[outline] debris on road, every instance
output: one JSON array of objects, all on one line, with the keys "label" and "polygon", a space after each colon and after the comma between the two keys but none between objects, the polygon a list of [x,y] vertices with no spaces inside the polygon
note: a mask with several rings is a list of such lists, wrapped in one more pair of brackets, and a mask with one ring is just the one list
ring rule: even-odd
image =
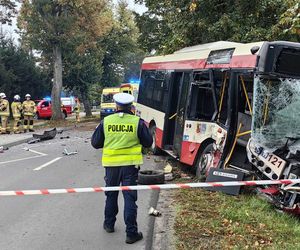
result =
[{"label": "debris on road", "polygon": [[33,138],[43,140],[49,140],[54,139],[57,133],[57,132],[56,128],[53,129],[48,131],[44,131],[44,133],[42,135],[38,134],[33,134]]},{"label": "debris on road", "polygon": [[168,173],[166,174],[165,175],[165,181],[170,181],[174,180],[174,177],[172,173]]},{"label": "debris on road", "polygon": [[172,167],[168,162],[167,164],[164,168],[164,173],[166,174],[171,173],[173,168]]},{"label": "debris on road", "polygon": [[161,212],[152,207],[150,207],[149,211],[149,215],[157,217],[161,216]]},{"label": "debris on road", "polygon": [[61,134],[65,131],[63,129],[57,129],[57,134]]},{"label": "debris on road", "polygon": [[69,136],[64,136],[60,137],[60,139],[69,139],[71,137]]},{"label": "debris on road", "polygon": [[41,139],[37,138],[35,138],[30,140],[29,139],[28,144],[33,144],[41,141]]},{"label": "debris on road", "polygon": [[77,151],[69,152],[66,147],[63,152],[63,154],[68,156],[78,154],[78,152]]},{"label": "debris on road", "polygon": [[10,148],[7,147],[1,146],[0,146],[0,153],[2,153]]},{"label": "debris on road", "polygon": [[182,173],[181,172],[180,178],[188,180],[192,179],[188,174]]}]

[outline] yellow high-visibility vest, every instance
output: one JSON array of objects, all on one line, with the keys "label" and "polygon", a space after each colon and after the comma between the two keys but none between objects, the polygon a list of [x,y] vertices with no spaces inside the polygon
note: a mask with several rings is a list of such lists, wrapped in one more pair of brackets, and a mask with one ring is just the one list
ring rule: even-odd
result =
[{"label": "yellow high-visibility vest", "polygon": [[104,167],[123,166],[135,165],[139,165],[143,163],[142,150],[142,146],[140,143],[138,136],[138,131],[139,117],[132,115],[124,113],[117,113],[112,115],[111,115],[104,118],[104,134],[105,138],[104,143],[102,159],[102,164]]}]

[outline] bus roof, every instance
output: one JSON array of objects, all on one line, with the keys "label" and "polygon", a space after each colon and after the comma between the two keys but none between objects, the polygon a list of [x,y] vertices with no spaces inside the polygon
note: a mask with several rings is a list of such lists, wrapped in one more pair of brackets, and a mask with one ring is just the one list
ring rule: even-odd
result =
[{"label": "bus roof", "polygon": [[119,88],[114,87],[110,87],[108,88],[103,88],[103,89],[102,93],[105,94],[115,93],[119,93]]},{"label": "bus roof", "polygon": [[[254,55],[252,55],[250,50],[255,46],[259,46],[261,48],[264,42],[260,42],[248,43],[247,44],[231,42],[223,41],[216,42],[198,45],[181,49],[169,55],[149,57],[145,58],[142,65],[142,69],[154,70],[161,69],[194,69],[217,68],[255,68],[257,60],[257,55],[259,51]],[[212,51],[233,50],[232,57],[229,63],[225,64],[216,64],[212,63],[208,64],[207,59]]]}]

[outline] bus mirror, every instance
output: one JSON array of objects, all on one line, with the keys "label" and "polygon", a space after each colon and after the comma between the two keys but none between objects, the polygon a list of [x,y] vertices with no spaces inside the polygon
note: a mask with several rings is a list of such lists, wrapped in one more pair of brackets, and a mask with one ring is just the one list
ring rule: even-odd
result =
[{"label": "bus mirror", "polygon": [[255,46],[251,48],[251,51],[252,55],[256,54],[258,52],[260,48],[259,46]]}]

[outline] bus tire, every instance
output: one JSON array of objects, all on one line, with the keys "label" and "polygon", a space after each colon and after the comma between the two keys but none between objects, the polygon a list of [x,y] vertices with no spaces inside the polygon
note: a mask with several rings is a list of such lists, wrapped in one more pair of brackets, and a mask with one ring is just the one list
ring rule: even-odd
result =
[{"label": "bus tire", "polygon": [[206,178],[206,174],[208,170],[207,167],[208,156],[212,151],[213,149],[213,145],[214,144],[210,143],[205,146],[202,148],[204,149],[199,152],[197,159],[195,166],[194,165],[196,177],[202,180],[205,180]]},{"label": "bus tire", "polygon": [[164,173],[163,171],[153,170],[142,170],[144,171],[139,171],[138,178],[138,184],[145,185],[160,184],[164,184],[165,176],[164,178]]},{"label": "bus tire", "polygon": [[153,142],[150,148],[151,152],[155,155],[159,155],[161,153],[161,149],[156,145],[156,127],[154,124],[151,128],[150,126],[150,132],[152,136],[153,140]]}]

